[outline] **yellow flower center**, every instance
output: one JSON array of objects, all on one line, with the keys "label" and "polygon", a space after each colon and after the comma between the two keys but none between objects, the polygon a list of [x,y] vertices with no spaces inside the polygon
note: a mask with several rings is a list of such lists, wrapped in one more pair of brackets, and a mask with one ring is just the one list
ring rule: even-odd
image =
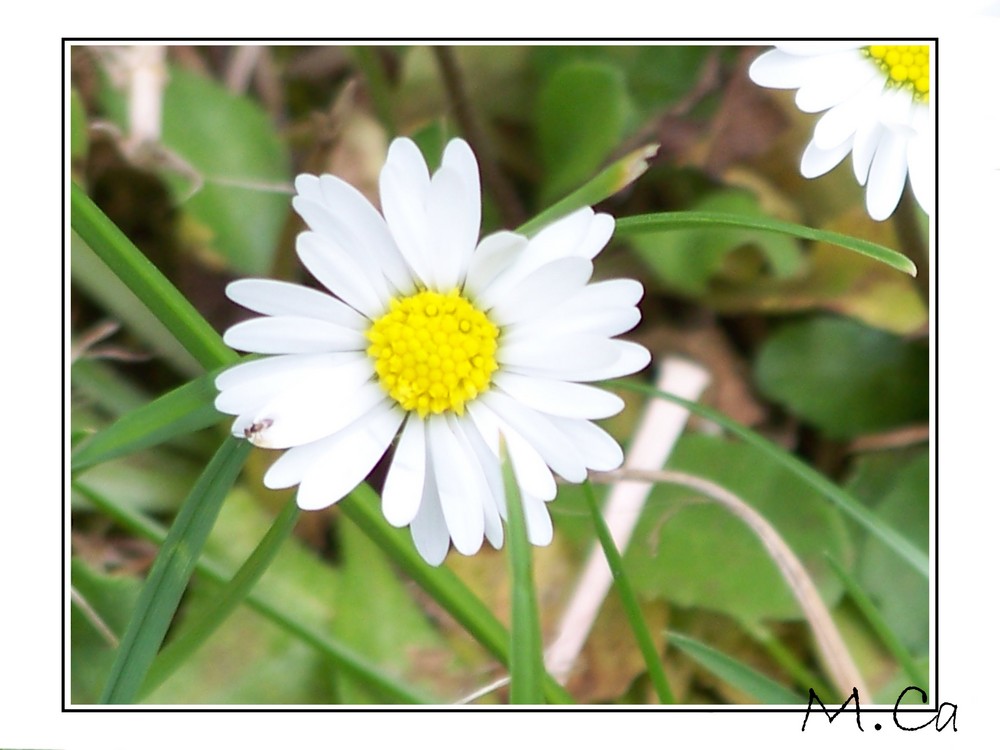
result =
[{"label": "yellow flower center", "polygon": [[916,101],[927,101],[930,88],[930,61],[929,46],[911,45],[907,46],[881,45],[863,47],[863,53],[872,60],[886,76],[889,86],[909,89]]},{"label": "yellow flower center", "polygon": [[392,300],[389,311],[376,320],[366,334],[371,343],[366,352],[373,358],[380,384],[404,409],[417,412],[421,418],[450,410],[460,415],[464,413],[465,403],[475,398],[489,387],[492,373],[498,368],[495,356],[500,329],[455,289],[446,294],[428,290]]}]

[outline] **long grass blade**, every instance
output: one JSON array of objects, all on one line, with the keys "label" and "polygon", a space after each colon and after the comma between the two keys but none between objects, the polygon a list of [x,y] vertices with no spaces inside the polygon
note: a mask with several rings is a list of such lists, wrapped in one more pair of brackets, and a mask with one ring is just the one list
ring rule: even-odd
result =
[{"label": "long grass blade", "polygon": [[603,550],[626,615],[643,657],[651,680],[661,704],[674,704],[675,700],[664,672],[659,653],[643,618],[638,600],[624,570],[623,562],[614,540],[601,512],[592,486],[589,480],[583,483],[584,495],[588,504],[599,542]]},{"label": "long grass blade", "polygon": [[826,555],[827,561],[843,584],[845,589],[875,633],[901,666],[909,678],[911,684],[927,687],[928,674],[919,665],[889,626],[875,604],[854,577],[836,560],[831,555]]},{"label": "long grass blade", "polygon": [[235,362],[238,356],[224,344],[221,337],[192,305],[93,202],[79,185],[71,183],[71,227],[80,237],[137,296],[190,353],[208,370]]},{"label": "long grass blade", "polygon": [[196,621],[185,624],[181,630],[157,656],[150,668],[142,692],[145,696],[165,680],[193,654],[203,644],[246,598],[250,591],[270,565],[281,546],[291,533],[298,517],[298,510],[294,498],[286,504],[258,545],[216,599],[213,606],[202,614]]},{"label": "long grass blade", "polygon": [[879,539],[922,575],[926,578],[929,574],[929,560],[928,556],[848,493],[813,468],[769,441],[710,407],[678,397],[644,384],[626,380],[615,380],[613,386],[674,402],[720,426],[758,449],[772,460],[788,469],[807,482],[834,504],[839,509]]},{"label": "long grass blade", "polygon": [[[251,590],[244,599],[247,606],[276,625],[308,645],[362,684],[385,697],[387,702],[414,704],[439,702],[423,696],[400,684],[351,648],[328,635],[323,628],[313,627],[289,617],[281,607],[274,605],[256,591]],[[121,527],[138,536],[162,545],[169,531],[144,516],[87,487],[81,482],[75,482],[74,489]],[[226,586],[234,576],[203,556],[196,561],[196,569],[199,575],[219,586]]]},{"label": "long grass blade", "polygon": [[794,705],[798,706],[804,702],[804,697],[789,690],[779,683],[725,654],[699,641],[678,633],[672,632],[668,635],[672,644],[718,677],[734,687],[750,695],[762,704]]},{"label": "long grass blade", "polygon": [[209,373],[189,382],[150,402],[123,415],[113,423],[76,446],[71,455],[71,471],[76,472],[94,465],[156,445],[176,437],[208,427],[221,421],[226,417],[214,408],[213,402],[217,392],[213,385],[214,373]]},{"label": "long grass blade", "polygon": [[247,441],[227,438],[209,463],[182,506],[144,584],[113,664],[110,675],[100,702],[106,704],[132,703],[161,644],[224,499],[243,466],[251,447]]},{"label": "long grass blade", "polygon": [[512,583],[511,612],[510,680],[510,703],[521,705],[538,705],[543,703],[542,676],[545,671],[543,663],[541,635],[533,580],[532,551],[528,540],[520,494],[509,463],[504,463],[504,478],[507,510],[508,550]]},{"label": "long grass blade", "polygon": [[712,212],[685,211],[647,214],[621,218],[616,221],[616,232],[622,234],[656,232],[717,226],[730,226],[760,230],[785,234],[803,239],[827,242],[867,256],[912,276],[917,274],[916,266],[906,255],[876,243],[834,232],[764,217]]}]

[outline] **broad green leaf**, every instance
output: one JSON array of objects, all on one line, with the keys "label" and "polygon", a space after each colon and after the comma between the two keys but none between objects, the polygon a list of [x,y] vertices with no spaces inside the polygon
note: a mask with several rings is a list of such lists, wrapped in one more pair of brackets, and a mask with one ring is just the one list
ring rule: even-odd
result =
[{"label": "broad green leaf", "polygon": [[848,517],[855,521],[886,545],[912,568],[925,578],[929,576],[929,557],[895,529],[876,516],[849,493],[800,459],[718,411],[699,403],[688,400],[641,383],[625,380],[617,380],[613,383],[621,389],[634,391],[675,403],[721,427],[758,451],[760,456],[803,480],[833,504]]},{"label": "broad green leaf", "polygon": [[541,635],[533,577],[532,550],[527,537],[527,532],[520,492],[509,461],[505,461],[503,467],[507,512],[507,540],[511,587],[510,700],[512,704],[538,705],[543,703],[542,679],[544,672]]},{"label": "broad green leaf", "polygon": [[672,631],[669,636],[670,643],[730,685],[746,693],[761,704],[772,704],[801,706],[805,697],[791,691],[779,683],[741,662],[699,641]]},{"label": "broad green leaf", "polygon": [[901,253],[869,241],[826,230],[822,230],[765,217],[751,217],[732,214],[708,212],[682,211],[649,214],[620,218],[616,221],[616,231],[624,235],[697,228],[729,226],[763,230],[785,234],[803,239],[828,242],[849,250],[866,255],[912,276],[916,274],[916,269],[912,261]]},{"label": "broad green leaf", "polygon": [[[787,278],[795,274],[801,267],[801,254],[794,239],[786,235],[746,227],[720,226],[707,226],[653,234],[639,234],[630,238],[631,244],[661,282],[688,295],[697,296],[707,291],[710,281],[717,276],[728,277],[727,265],[736,249],[753,246],[765,258],[772,277]],[[752,219],[764,216],[757,202],[750,193],[739,190],[723,190],[710,194],[691,208],[699,212],[737,214]],[[750,271],[752,280],[757,280],[756,268]]]},{"label": "broad green leaf", "polygon": [[[878,546],[867,540],[861,545],[856,575],[864,590],[871,596],[889,627],[911,653],[926,654],[929,646],[929,601],[931,596],[927,581]],[[929,457],[927,452],[910,460],[894,473],[892,482],[873,509],[876,515],[902,532],[914,545],[925,551],[929,549],[930,529],[929,494],[930,490]]]},{"label": "broad green leaf", "polygon": [[94,203],[76,183],[71,184],[71,227],[89,247],[190,353],[206,370],[232,363],[237,359],[236,354],[224,344],[221,337],[191,304]]},{"label": "broad green leaf", "polygon": [[554,72],[540,91],[537,112],[537,122],[540,153],[546,176],[542,191],[543,202],[547,203],[585,181],[600,168],[618,144],[632,110],[622,73],[614,66],[598,63],[581,62],[567,64]]},{"label": "broad green leaf", "polygon": [[[184,160],[198,176],[167,180],[174,186],[175,197],[184,198],[195,188],[201,188],[183,204],[183,209],[211,232],[210,247],[220,254],[237,273],[264,274],[269,269],[281,230],[290,208],[290,159],[284,139],[280,137],[275,125],[257,102],[248,97],[231,93],[219,83],[204,76],[179,67],[171,67],[163,101],[161,142],[163,147]],[[119,123],[123,125],[124,103],[120,94],[105,91],[105,104]]]},{"label": "broad green leaf", "polygon": [[[685,607],[703,607],[749,623],[767,619],[801,619],[802,612],[775,564],[755,534],[724,508],[708,502],[690,489],[661,484],[654,486],[625,555],[626,569],[638,589],[647,596],[661,597]],[[827,604],[841,596],[842,587],[825,560],[826,554],[845,562],[852,552],[843,518],[808,484],[779,465],[762,460],[751,446],[709,436],[687,435],[678,442],[667,466],[672,469],[707,478],[731,491],[762,514],[798,556]]]},{"label": "broad green leaf", "polygon": [[788,323],[767,339],[754,364],[754,377],[763,394],[832,437],[842,438],[927,421],[929,406],[929,354],[926,342],[908,340],[843,318],[817,317]]},{"label": "broad green leaf", "polygon": [[172,438],[216,424],[226,417],[215,409],[213,403],[217,392],[214,386],[215,372],[200,377],[123,416],[113,424],[96,434],[74,449],[71,458],[71,470],[75,472],[102,462],[156,445]]},{"label": "broad green leaf", "polygon": [[119,649],[108,681],[101,698],[101,703],[118,704],[133,702],[168,629],[223,500],[239,473],[250,450],[250,444],[244,441],[228,437],[208,465],[182,506],[147,578]]}]

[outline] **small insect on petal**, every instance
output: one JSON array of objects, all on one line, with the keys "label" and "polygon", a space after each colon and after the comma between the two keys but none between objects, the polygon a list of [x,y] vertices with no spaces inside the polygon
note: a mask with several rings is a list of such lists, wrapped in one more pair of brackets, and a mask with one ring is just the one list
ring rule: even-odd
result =
[{"label": "small insect on petal", "polygon": [[264,437],[262,433],[272,426],[274,420],[267,418],[255,422],[245,428],[244,433],[245,438],[249,440],[252,444],[262,447],[266,447],[263,443]]}]

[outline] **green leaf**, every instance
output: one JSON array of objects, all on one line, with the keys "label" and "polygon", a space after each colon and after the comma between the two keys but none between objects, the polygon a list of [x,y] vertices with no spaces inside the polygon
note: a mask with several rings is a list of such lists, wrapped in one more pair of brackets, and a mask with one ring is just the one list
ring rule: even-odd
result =
[{"label": "green leaf", "polygon": [[221,337],[190,303],[93,202],[81,187],[72,182],[71,189],[71,227],[80,237],[129,288],[192,355],[208,370],[235,362],[237,355],[224,344]]},{"label": "green leaf", "polygon": [[[766,619],[802,619],[801,608],[757,536],[726,509],[704,501],[690,489],[662,484],[654,486],[634,533],[635,542],[625,552],[626,569],[640,592],[688,607],[699,607],[719,612],[750,624]],[[811,485],[774,462],[762,461],[753,447],[726,439],[702,435],[687,435],[678,440],[667,468],[703,477],[728,489],[766,518],[802,562],[827,605],[839,599],[843,588],[828,566],[825,554],[843,562],[850,558],[851,548],[844,520]]]},{"label": "green leaf", "polygon": [[823,316],[789,323],[767,339],[754,364],[754,377],[763,394],[832,437],[844,438],[927,420],[929,412],[929,354],[926,342],[908,340],[846,319]]},{"label": "green leaf", "polygon": [[639,178],[648,168],[648,161],[655,156],[658,146],[648,145],[635,150],[614,162],[569,195],[558,201],[518,228],[518,233],[530,236],[548,224],[582,207],[595,205],[621,190]]},{"label": "green leaf", "polygon": [[[765,257],[775,277],[786,278],[796,273],[801,266],[801,254],[794,239],[786,235],[743,227],[707,225],[699,227],[652,234],[640,234],[631,238],[632,245],[661,281],[689,295],[696,296],[706,292],[711,279],[724,271],[725,263],[731,254],[741,247],[753,246]],[[737,214],[749,219],[764,218],[756,199],[750,193],[740,190],[721,190],[707,196],[692,207],[697,212]]]},{"label": "green leaf", "polygon": [[617,67],[601,63],[573,62],[555,71],[544,85],[539,95],[537,122],[540,151],[547,178],[542,189],[543,202],[547,203],[582,182],[599,169],[618,144],[631,109],[623,75]]},{"label": "green leaf", "polygon": [[700,404],[657,389],[642,383],[625,380],[615,380],[614,385],[619,388],[630,390],[679,404],[691,412],[711,421],[755,448],[765,457],[805,480],[839,509],[886,545],[912,568],[926,579],[929,575],[929,560],[927,555],[892,527],[876,516],[849,493],[845,491],[815,469],[796,457],[716,410]]},{"label": "green leaf", "polygon": [[213,371],[182,386],[141,407],[127,413],[110,426],[92,436],[74,449],[71,456],[71,470],[75,472],[102,462],[156,445],[175,437],[202,429],[220,421],[226,417],[214,408],[215,388]]},{"label": "green leaf", "polygon": [[761,704],[771,704],[800,706],[804,701],[804,697],[789,690],[781,684],[723,653],[690,637],[672,631],[669,636],[670,643],[686,654],[721,679],[754,698]]},{"label": "green leaf", "polygon": [[[183,68],[170,66],[168,84],[164,90],[161,145],[192,167],[201,181],[200,189],[183,204],[183,210],[212,231],[211,247],[225,258],[231,268],[242,274],[265,274],[270,267],[281,231],[290,209],[290,159],[285,142],[264,110],[251,98],[230,92],[216,81]],[[105,92],[105,104],[120,125],[124,124],[124,100],[118,93]],[[190,176],[186,179],[169,179],[176,198],[185,198],[198,183]]]},{"label": "green leaf", "polygon": [[543,703],[542,677],[545,671],[543,663],[541,634],[534,588],[532,565],[532,550],[528,540],[523,508],[519,489],[509,462],[505,461],[503,465],[504,482],[506,494],[509,566],[512,580],[511,592],[510,700],[512,704],[539,705]]},{"label": "green leaf", "polygon": [[[912,653],[926,653],[929,646],[929,607],[930,593],[927,580],[918,575],[869,540],[865,540],[861,548],[855,574],[863,589],[874,600],[888,627]],[[891,485],[884,490],[873,509],[877,517],[896,528],[917,547],[925,551],[929,549],[930,529],[929,495],[930,487],[929,454],[925,451],[900,466],[892,474]]]},{"label": "green leaf", "polygon": [[829,231],[763,217],[752,217],[723,213],[685,211],[656,213],[620,218],[616,221],[616,231],[627,235],[661,231],[700,228],[708,226],[727,226],[747,228],[781,233],[807,240],[825,241],[870,257],[913,276],[916,274],[916,267],[905,255],[872,242]]},{"label": "green leaf", "polygon": [[227,438],[208,465],[182,506],[147,578],[118,651],[100,703],[113,704],[131,703],[135,699],[147,672],[164,638],[222,502],[243,466],[251,446],[247,441]]}]

